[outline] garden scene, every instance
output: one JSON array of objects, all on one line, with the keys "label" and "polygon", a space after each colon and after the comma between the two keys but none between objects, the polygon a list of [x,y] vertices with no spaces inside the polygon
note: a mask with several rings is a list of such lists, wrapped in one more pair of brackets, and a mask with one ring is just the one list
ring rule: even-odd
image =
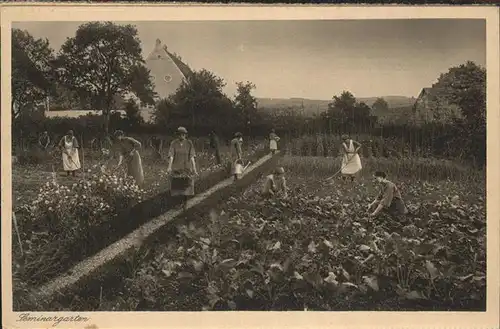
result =
[{"label": "garden scene", "polygon": [[[255,95],[259,86],[249,81],[237,82],[234,96],[225,93],[226,80],[207,69],[193,70],[177,54],[164,51],[187,74],[169,96],[163,97],[141,48],[136,26],[99,22],[82,23],[56,52],[47,39],[38,39],[25,30],[13,29],[12,82],[12,210],[15,215],[12,227],[13,302],[15,311],[344,311],[349,310],[418,311],[477,311],[486,309],[486,69],[470,60],[437,73],[431,88],[426,88],[414,102],[399,109],[381,96],[368,103],[346,89],[334,95],[321,113],[307,114],[304,105],[266,108]],[[139,247],[73,287],[46,300],[35,300],[30,296],[38,288],[71,271],[72,267],[180,204],[172,195],[171,161],[176,156],[172,146],[185,135],[195,153],[194,196],[204,192],[220,182],[235,177],[231,185],[200,204],[184,211],[159,233],[144,240]],[[379,171],[397,186],[408,211],[403,217],[382,212],[375,216],[369,206],[381,191]],[[118,130],[137,143],[144,178],[140,182],[120,161]],[[65,168],[62,143],[70,130],[74,133],[80,165],[73,175]],[[362,167],[350,180],[343,172],[346,140],[355,140]],[[285,194],[264,195],[263,190],[272,175],[286,178]],[[269,154],[269,160],[239,179],[235,172],[236,160],[251,164]],[[84,113],[79,117],[47,115],[70,109]],[[149,121],[142,116],[146,109],[152,113]],[[102,72],[108,72],[113,77],[107,80]]]}]

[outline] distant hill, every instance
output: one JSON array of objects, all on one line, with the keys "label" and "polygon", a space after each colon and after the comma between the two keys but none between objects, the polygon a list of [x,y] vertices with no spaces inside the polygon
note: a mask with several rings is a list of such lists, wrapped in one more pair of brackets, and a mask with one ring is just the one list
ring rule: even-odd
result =
[{"label": "distant hill", "polygon": [[[303,105],[304,110],[304,114],[313,115],[311,114],[323,112],[328,109],[328,105],[332,100],[319,100],[300,98],[291,98],[287,99],[283,98],[257,98],[258,107],[264,110],[269,109],[269,110],[276,109],[291,108],[289,107],[300,109]],[[417,98],[401,96],[382,96],[388,104],[390,109],[402,108],[406,108],[413,105]],[[360,102],[365,102],[370,108],[378,97],[369,97],[367,98],[356,98]]]}]

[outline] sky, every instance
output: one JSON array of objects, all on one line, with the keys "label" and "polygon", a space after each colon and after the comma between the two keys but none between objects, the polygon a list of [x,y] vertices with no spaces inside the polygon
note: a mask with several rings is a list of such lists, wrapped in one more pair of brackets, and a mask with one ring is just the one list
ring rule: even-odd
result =
[{"label": "sky", "polygon": [[[194,70],[205,68],[226,80],[225,92],[231,97],[235,94],[237,81],[251,81],[257,86],[254,95],[258,97],[285,98],[297,97],[313,99],[329,99],[346,89],[357,97],[396,96],[417,97],[422,88],[431,86],[439,76],[450,68],[471,60],[482,66],[486,65],[486,24],[484,20],[460,19],[409,19],[405,20],[334,20],[292,21],[213,21],[115,22],[119,24],[132,24],[136,26],[145,58],[153,49],[157,38],[167,45],[170,52],[176,53]],[[56,53],[66,39],[74,36],[77,29],[83,22],[15,22],[12,27],[26,30],[36,38],[47,38]]]}]

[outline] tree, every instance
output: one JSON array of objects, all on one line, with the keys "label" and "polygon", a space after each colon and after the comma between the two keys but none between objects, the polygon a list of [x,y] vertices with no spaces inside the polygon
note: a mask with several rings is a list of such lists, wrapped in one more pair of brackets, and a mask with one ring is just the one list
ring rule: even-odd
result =
[{"label": "tree", "polygon": [[323,115],[330,120],[329,125],[329,129],[331,130],[332,123],[345,129],[349,128],[351,129],[360,126],[366,127],[371,122],[370,115],[371,110],[369,106],[363,102],[358,103],[353,94],[348,91],[343,91],[340,96],[334,96],[333,101],[328,106],[327,114]]},{"label": "tree", "polygon": [[91,110],[91,108],[83,101],[79,98],[78,93],[63,86],[57,83],[56,83],[54,92],[50,100],[50,108],[52,111],[63,110],[69,110],[73,109],[80,110]]},{"label": "tree", "polygon": [[234,100],[235,106],[245,125],[248,125],[251,121],[255,119],[257,110],[257,99],[251,93],[257,87],[252,82],[248,81],[246,83],[240,82],[236,82],[237,88],[237,93]]},{"label": "tree", "polygon": [[367,104],[363,102],[358,102],[360,103],[357,103],[356,102],[354,114],[355,112],[355,117],[362,118],[362,119],[366,118],[370,116],[371,109]]},{"label": "tree", "polygon": [[374,113],[373,114],[378,117],[381,117],[388,113],[389,107],[388,103],[387,102],[384,98],[380,98],[380,97],[376,99],[372,106],[373,111]]},{"label": "tree", "polygon": [[110,114],[113,109],[115,97],[130,94],[137,96],[143,104],[154,104],[155,91],[148,69],[144,65],[144,60],[141,54],[141,43],[137,36],[137,29],[131,25],[120,26],[109,22],[91,22],[82,25],[78,28],[75,37],[67,39],[62,47],[57,60],[59,78],[66,87],[77,92],[80,98],[89,101],[92,108],[102,112],[104,119],[104,128],[107,134],[109,127]]},{"label": "tree", "polygon": [[356,103],[356,99],[353,94],[348,91],[343,91],[340,96],[333,96],[333,102],[329,103],[328,106],[330,114],[334,116],[348,117],[354,109]]},{"label": "tree", "polygon": [[[234,124],[234,114],[232,101],[223,93],[223,87],[226,85],[223,79],[208,70],[202,69],[193,73],[188,79],[182,82],[175,94],[171,95],[167,101],[172,104],[166,107],[170,121],[174,120],[177,122],[193,126],[212,126],[229,125]],[[163,116],[158,113],[157,117]]]},{"label": "tree", "polygon": [[465,120],[455,119],[455,123],[459,130],[456,134],[455,140],[456,146],[460,145],[479,165],[485,164],[486,158],[486,69],[470,61],[459,66],[450,68],[448,72],[440,75],[437,82],[432,86],[435,90],[445,97],[448,102],[459,107]]},{"label": "tree", "polygon": [[140,126],[140,125],[144,123],[144,119],[141,115],[140,110],[137,104],[133,99],[129,99],[125,104],[124,108],[125,108],[126,115],[125,120],[127,124],[130,128],[134,129]]},{"label": "tree", "polygon": [[53,50],[50,47],[47,39],[36,39],[26,31],[18,29],[12,29],[12,71],[11,75],[12,97],[12,115],[13,119],[18,118],[24,111],[35,110],[38,105],[45,100],[47,96],[51,93],[53,84],[53,74],[51,62],[54,58]]},{"label": "tree", "polygon": [[154,123],[160,126],[166,126],[169,122],[171,115],[174,110],[175,106],[169,99],[161,99],[157,104],[155,109],[152,114],[152,118]]},{"label": "tree", "polygon": [[469,123],[486,123],[486,69],[478,65],[471,61],[469,61],[459,66],[450,68],[448,72],[440,75],[437,82],[432,86],[438,93],[446,98],[449,103],[456,105],[461,109],[462,113]]}]

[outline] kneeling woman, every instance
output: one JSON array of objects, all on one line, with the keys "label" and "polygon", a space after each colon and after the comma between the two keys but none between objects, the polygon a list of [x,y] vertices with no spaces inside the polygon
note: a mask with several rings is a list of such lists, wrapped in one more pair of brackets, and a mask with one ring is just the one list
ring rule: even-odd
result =
[{"label": "kneeling woman", "polygon": [[382,189],[377,197],[368,207],[369,212],[378,202],[378,205],[374,212],[370,214],[371,217],[375,217],[382,211],[386,212],[394,218],[399,217],[408,213],[408,211],[403,200],[400,192],[397,186],[392,182],[387,179],[385,173],[380,171],[376,171],[374,175],[375,180],[382,185]]},{"label": "kneeling woman", "polygon": [[288,196],[288,191],[286,181],[284,167],[278,167],[273,174],[269,174],[265,179],[261,194],[263,197],[268,198],[274,196],[278,194],[285,198],[289,197]]},{"label": "kneeling woman", "polygon": [[184,210],[186,209],[188,196],[194,196],[194,176],[198,175],[195,158],[195,150],[192,142],[187,139],[187,130],[183,127],[179,127],[177,131],[178,138],[172,141],[168,152],[169,162],[167,172],[171,175],[170,188],[170,193],[172,197],[181,197],[181,205]]}]

